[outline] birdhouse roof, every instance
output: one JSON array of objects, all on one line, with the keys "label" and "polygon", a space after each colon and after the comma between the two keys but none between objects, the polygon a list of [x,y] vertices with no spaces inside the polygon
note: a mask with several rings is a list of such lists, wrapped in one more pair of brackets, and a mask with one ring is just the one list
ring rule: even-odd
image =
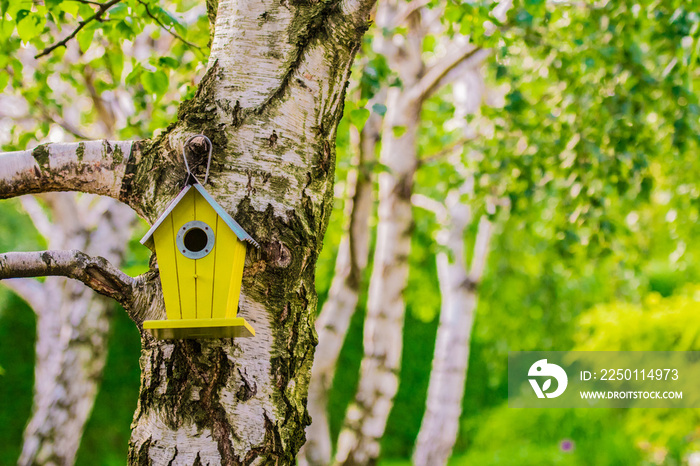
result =
[{"label": "birdhouse roof", "polygon": [[186,185],[177,196],[168,206],[141,240],[141,244],[148,246],[148,242],[152,243],[152,236],[162,223],[170,214],[189,191],[194,188],[210,205],[235,234],[239,240],[248,242],[259,248],[258,243],[229,215],[198,182]]}]

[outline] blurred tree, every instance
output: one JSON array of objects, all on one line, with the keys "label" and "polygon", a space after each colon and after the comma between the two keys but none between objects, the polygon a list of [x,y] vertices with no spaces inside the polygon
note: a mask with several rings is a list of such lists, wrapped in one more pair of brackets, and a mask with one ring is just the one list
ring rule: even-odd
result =
[{"label": "blurred tree", "polygon": [[484,50],[470,43],[467,37],[458,34],[445,37],[446,54],[430,63],[425,63],[422,53],[426,39],[435,29],[444,30],[440,20],[442,8],[428,9],[425,2],[386,2],[379,4],[377,15],[377,33],[374,46],[398,77],[398,85],[389,87],[381,139],[380,162],[384,168],[379,175],[377,239],[364,328],[364,356],[362,361],[359,385],[354,401],[348,409],[339,438],[335,460],[336,464],[366,464],[377,460],[380,452],[379,440],[383,435],[399,384],[398,376],[401,360],[405,304],[403,295],[408,279],[411,232],[413,224],[411,201],[415,171],[418,165],[416,140],[423,103],[440,88],[454,79],[460,71],[480,62],[485,54]]},{"label": "blurred tree", "polygon": [[[436,258],[441,297],[441,306],[425,412],[418,435],[412,461],[417,465],[446,464],[455,442],[458,432],[470,351],[470,340],[477,306],[478,294],[491,243],[492,225],[488,217],[496,214],[493,200],[484,214],[476,216],[470,203],[474,203],[474,173],[465,167],[461,160],[463,147],[452,148],[448,161],[463,179],[462,185],[448,191],[444,203],[420,194],[413,194],[412,199],[413,204],[433,212],[441,226],[436,238],[441,247]],[[471,110],[480,106],[484,87],[480,70],[474,69],[465,73],[453,86],[456,119],[461,122],[465,138],[474,138],[465,119]],[[475,222],[477,226],[469,263],[465,249],[465,236]]]},{"label": "blurred tree", "polygon": [[[59,277],[51,277],[40,284],[34,281],[12,280],[5,282],[25,299],[37,313],[37,329],[33,413],[27,425],[20,464],[72,464],[79,446],[84,425],[90,414],[99,385],[107,354],[107,340],[114,303],[78,283]],[[0,113],[12,124],[5,144],[11,146],[29,138],[42,142],[72,138],[112,138],[127,125],[126,117],[133,111],[133,102],[125,99],[126,91],[118,87],[123,70],[121,66],[98,67],[103,57],[95,56],[79,40],[65,43],[65,54],[70,60],[57,60],[54,56],[39,60],[28,57],[32,47],[15,50],[23,66],[0,98],[4,105]],[[45,209],[29,196],[21,198],[23,206],[45,238],[50,249],[79,249],[120,264],[136,218],[131,209],[111,199],[96,200],[93,196],[61,194],[41,195]],[[135,37],[133,47],[123,47],[111,42],[109,34],[96,36],[98,44],[114,53],[122,53],[121,61],[173,49],[173,42],[181,40],[168,34],[158,37],[163,24],[131,21],[135,33],[145,29]],[[10,50],[3,50],[4,60],[13,61],[13,49],[19,45],[16,37],[9,37]],[[132,125],[132,130],[142,136],[148,133],[139,122]],[[180,61],[187,48],[175,47],[171,52]],[[109,18],[120,17],[113,8]],[[45,88],[45,82],[52,82],[51,92]],[[77,5],[65,5],[71,12]],[[58,25],[47,24],[53,31]],[[8,3],[6,12],[13,13]],[[158,8],[160,16],[165,11]]]},{"label": "blurred tree", "polygon": [[[42,283],[30,278],[7,280],[3,282],[24,299],[36,313],[37,327],[34,395],[32,414],[24,435],[24,444],[18,464],[73,464],[85,424],[92,409],[106,358],[109,323],[114,302],[96,294],[78,282],[58,277],[49,277]],[[22,198],[22,204],[51,249],[79,249],[91,254],[98,254],[115,263],[121,263],[135,217],[129,208],[110,199],[99,200],[87,195],[80,198],[70,193],[51,193],[41,196],[51,213],[49,218],[33,196]]]},{"label": "blurred tree", "polygon": [[[303,427],[308,423],[305,402],[314,341],[312,324],[316,304],[314,268],[330,212],[335,156],[335,130],[342,111],[346,83],[352,61],[366,27],[372,1],[347,2],[342,5],[267,2],[242,5],[232,1],[206,2],[214,34],[208,68],[192,99],[181,104],[177,121],[153,139],[134,142],[93,141],[76,144],[47,144],[30,151],[9,152],[0,156],[0,192],[4,198],[30,193],[72,190],[104,195],[123,201],[151,223],[180,189],[185,178],[181,144],[191,134],[204,133],[212,139],[215,150],[209,190],[262,245],[262,253],[250,255],[239,310],[260,331],[250,340],[157,341],[142,333],[142,384],[128,456],[131,464],[233,464],[256,461],[292,464],[304,438]],[[114,0],[99,4],[88,2],[49,2],[26,9],[3,1],[2,32],[18,50],[22,41],[36,48],[38,58],[48,56],[59,62],[68,42],[74,40],[88,52],[96,35],[121,43],[135,37],[134,25],[148,18],[185,42],[179,23],[152,1],[138,0],[119,2]],[[139,327],[143,319],[163,318],[164,311],[156,261],[148,273],[131,279],[104,259],[74,250],[0,255],[0,278],[59,274],[80,280],[95,290],[119,301]],[[156,61],[158,66],[134,64],[125,82],[141,82],[143,103],[168,91],[168,76],[161,68],[179,66],[164,57]],[[194,171],[202,170],[206,155],[205,144],[193,141]],[[53,26],[70,31],[54,43]],[[19,70],[22,61],[11,57],[9,65]],[[128,126],[119,136],[129,136]],[[142,113],[150,118],[148,105]]]}]

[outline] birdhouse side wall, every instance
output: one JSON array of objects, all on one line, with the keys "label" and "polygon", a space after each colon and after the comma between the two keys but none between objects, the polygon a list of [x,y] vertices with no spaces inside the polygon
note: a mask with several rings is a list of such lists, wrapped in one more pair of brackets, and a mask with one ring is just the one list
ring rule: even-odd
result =
[{"label": "birdhouse side wall", "polygon": [[[232,310],[229,304],[229,294],[233,291],[232,287],[232,282],[238,262],[245,259],[245,246],[238,239],[235,234],[228,226],[220,216],[217,223],[218,232],[216,239],[216,260],[214,280],[213,313],[215,318],[229,318],[236,317],[237,309],[237,300]],[[238,286],[240,289],[240,282]]]},{"label": "birdhouse side wall", "polygon": [[234,237],[235,241],[232,245],[233,253],[233,259],[228,266],[231,270],[230,280],[225,309],[225,318],[236,318],[239,302],[242,283],[242,278],[245,261],[246,251],[246,244]]},{"label": "birdhouse side wall", "polygon": [[182,319],[182,315],[180,301],[177,267],[175,237],[172,215],[171,215],[163,221],[153,235],[154,244],[159,268],[160,277],[168,320]]}]

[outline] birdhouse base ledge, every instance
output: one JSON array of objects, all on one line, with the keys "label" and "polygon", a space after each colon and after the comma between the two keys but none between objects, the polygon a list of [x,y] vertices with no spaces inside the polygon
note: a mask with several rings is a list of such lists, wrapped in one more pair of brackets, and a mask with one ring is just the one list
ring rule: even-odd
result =
[{"label": "birdhouse base ledge", "polygon": [[174,339],[210,339],[244,337],[251,337],[255,336],[255,331],[251,325],[243,318],[238,317],[236,318],[194,319],[148,320],[143,322],[143,328],[155,338],[159,340]]}]

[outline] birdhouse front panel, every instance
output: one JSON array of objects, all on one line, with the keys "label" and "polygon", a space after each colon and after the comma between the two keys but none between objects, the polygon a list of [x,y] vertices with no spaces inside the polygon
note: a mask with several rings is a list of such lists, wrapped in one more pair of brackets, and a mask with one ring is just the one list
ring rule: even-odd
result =
[{"label": "birdhouse front panel", "polygon": [[189,190],[161,225],[154,233],[154,240],[160,266],[160,273],[168,319],[235,318],[237,313],[246,247],[197,190]]}]

